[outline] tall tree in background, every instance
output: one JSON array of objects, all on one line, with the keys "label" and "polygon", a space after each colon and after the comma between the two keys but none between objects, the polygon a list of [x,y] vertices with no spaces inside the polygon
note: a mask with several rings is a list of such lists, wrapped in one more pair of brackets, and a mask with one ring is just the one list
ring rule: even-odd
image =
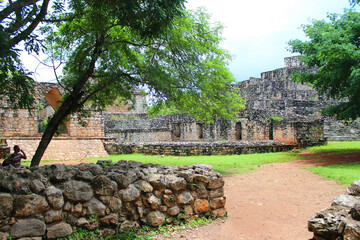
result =
[{"label": "tall tree in background", "polygon": [[210,24],[208,15],[201,10],[194,12],[185,12],[181,1],[167,0],[145,0],[141,1],[129,0],[105,1],[76,0],[72,1],[66,14],[67,21],[61,21],[56,24],[56,28],[52,25],[43,28],[43,32],[47,37],[47,51],[50,56],[51,61],[58,61],[66,63],[59,81],[66,91],[62,104],[50,120],[30,165],[35,166],[39,164],[42,156],[59,125],[71,114],[77,113],[81,116],[90,107],[94,109],[102,109],[120,97],[123,101],[131,99],[135,87],[145,87],[153,98],[154,103],[160,105],[166,101],[174,103],[177,107],[199,119],[209,120],[216,116],[220,117],[233,118],[244,105],[241,97],[237,94],[236,89],[232,89],[233,77],[227,68],[227,64],[231,57],[227,52],[220,48],[222,26],[218,24]]},{"label": "tall tree in background", "polygon": [[[307,41],[293,40],[289,42],[292,52],[301,53],[301,60],[309,67],[318,67],[318,73],[303,73],[294,75],[295,79],[303,83],[307,83],[314,87],[321,94],[325,94],[329,97],[340,101],[339,103],[324,110],[325,115],[335,116],[338,120],[354,120],[360,116],[360,18],[360,13],[354,10],[347,10],[342,14],[329,14],[328,21],[322,20],[314,20],[312,24],[303,26],[304,31],[309,40]],[[353,0],[352,3],[356,4],[358,0]]]}]

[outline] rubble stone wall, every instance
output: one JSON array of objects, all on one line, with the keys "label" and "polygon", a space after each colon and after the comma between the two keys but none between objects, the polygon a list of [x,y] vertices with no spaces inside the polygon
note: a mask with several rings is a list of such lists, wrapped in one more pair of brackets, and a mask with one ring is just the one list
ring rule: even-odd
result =
[{"label": "rubble stone wall", "polygon": [[336,121],[332,119],[328,118],[326,118],[324,122],[324,133],[326,138],[331,141],[355,141],[355,140],[359,141],[360,139],[360,120],[359,120],[352,122],[347,123],[342,121]]},{"label": "rubble stone wall", "polygon": [[258,153],[277,152],[292,150],[297,145],[292,145],[269,141],[254,141],[250,142],[244,141],[240,143],[236,142],[217,143],[217,142],[212,143],[196,142],[188,143],[184,142],[172,143],[150,143],[138,144],[134,143],[130,144],[118,143],[109,143],[104,146],[109,154],[124,154],[141,153],[151,155],[170,155],[181,156],[204,155],[219,155],[242,154]]},{"label": "rubble stone wall", "polygon": [[320,211],[322,212],[317,213],[308,220],[308,230],[314,233],[314,238],[312,238],[316,240],[329,239],[341,239],[345,240],[360,239],[360,180],[359,180],[352,183],[347,189],[345,194],[339,196],[334,199],[330,208]]},{"label": "rubble stone wall", "polygon": [[8,235],[13,239],[45,236],[49,239],[54,239],[70,235],[76,228],[84,228],[90,230],[99,229],[102,236],[115,234],[117,227],[124,230],[145,224],[155,227],[166,223],[170,224],[179,219],[193,219],[204,216],[208,217],[212,216],[217,217],[224,216],[226,212],[225,208],[226,198],[224,194],[224,180],[221,174],[214,172],[209,165],[200,165],[172,167],[121,161],[113,165],[110,161],[104,161],[100,164],[82,164],[74,166],[55,165],[32,168],[24,168],[0,167],[0,239],[6,239]]}]

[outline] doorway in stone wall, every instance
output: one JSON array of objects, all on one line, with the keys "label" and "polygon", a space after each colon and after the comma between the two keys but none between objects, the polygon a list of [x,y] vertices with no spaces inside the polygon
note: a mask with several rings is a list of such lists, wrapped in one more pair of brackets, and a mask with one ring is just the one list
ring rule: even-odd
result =
[{"label": "doorway in stone wall", "polygon": [[172,136],[173,141],[177,141],[180,140],[181,134],[181,127],[180,123],[176,123],[178,124],[175,124],[173,129]]},{"label": "doorway in stone wall", "polygon": [[235,127],[235,139],[238,141],[242,140],[242,123],[240,122],[236,122]]},{"label": "doorway in stone wall", "polygon": [[274,129],[273,131],[274,125],[273,127],[274,123],[272,119],[269,126],[269,140],[273,140],[274,136],[273,138],[273,133]]},{"label": "doorway in stone wall", "polygon": [[201,123],[196,123],[198,138],[199,139],[203,139],[203,124]]}]

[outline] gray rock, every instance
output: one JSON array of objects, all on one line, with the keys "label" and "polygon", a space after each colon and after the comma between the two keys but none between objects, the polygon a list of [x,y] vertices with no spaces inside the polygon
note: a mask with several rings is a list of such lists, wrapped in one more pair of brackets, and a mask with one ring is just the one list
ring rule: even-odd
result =
[{"label": "gray rock", "polygon": [[133,228],[138,228],[139,226],[139,224],[135,221],[129,221],[127,220],[125,221],[121,224],[120,229],[125,231]]},{"label": "gray rock", "polygon": [[47,232],[47,238],[49,239],[53,239],[65,237],[71,234],[72,234],[72,228],[70,224],[62,222],[55,224],[48,227]]},{"label": "gray rock", "polygon": [[151,209],[156,210],[154,209],[158,209],[161,203],[161,200],[155,196],[153,195],[150,196],[150,197],[145,200],[149,203]]},{"label": "gray rock", "polygon": [[350,195],[341,195],[333,199],[332,206],[342,206],[350,208],[352,208],[356,205],[354,204],[360,203],[360,197],[358,197]]},{"label": "gray rock", "polygon": [[90,200],[93,196],[93,190],[91,186],[87,183],[81,181],[71,180],[63,184],[63,193],[66,198],[71,201],[78,202],[85,202]]},{"label": "gray rock", "polygon": [[46,212],[44,216],[45,222],[46,223],[48,224],[51,223],[62,220],[62,211],[60,210],[48,210],[50,211]]},{"label": "gray rock", "polygon": [[117,193],[117,185],[115,181],[111,181],[110,179],[105,176],[96,176],[93,180],[93,184],[94,190],[96,195],[104,196],[108,196],[113,195],[116,191]]},{"label": "gray rock", "polygon": [[223,178],[224,177],[213,176],[209,178],[211,179],[210,180],[209,183],[207,187],[209,189],[216,189],[220,188],[224,186],[225,182]]},{"label": "gray rock", "polygon": [[120,211],[122,207],[122,203],[121,199],[115,197],[107,196],[101,196],[100,199],[105,205],[107,205],[112,212],[116,212]]},{"label": "gray rock", "polygon": [[190,193],[191,192],[186,191],[182,192],[182,193],[178,195],[177,199],[177,203],[180,204],[187,204],[193,201],[194,201],[194,199]]},{"label": "gray rock", "polygon": [[5,219],[3,218],[11,217],[11,214],[13,210],[13,200],[12,196],[8,193],[0,193],[0,219]]},{"label": "gray rock", "polygon": [[132,170],[127,171],[129,172],[123,173],[115,173],[110,175],[110,178],[115,181],[118,185],[119,189],[123,189],[128,187],[131,183],[135,182],[138,178],[136,172]]},{"label": "gray rock", "polygon": [[92,181],[92,180],[94,177],[92,173],[90,171],[86,170],[87,171],[81,171],[77,172],[77,175],[76,173],[75,177],[77,180]]},{"label": "gray rock", "polygon": [[165,222],[165,215],[159,211],[152,211],[154,212],[150,212],[146,217],[147,222],[150,226],[155,227],[157,227],[164,224]]},{"label": "gray rock", "polygon": [[176,175],[179,177],[183,177],[188,183],[194,182],[193,181],[194,174],[193,171],[187,170],[185,171],[180,172]]},{"label": "gray rock", "polygon": [[148,176],[147,177],[147,181],[156,189],[164,189],[166,186],[165,176],[161,174],[152,174]]},{"label": "gray rock", "polygon": [[200,183],[199,182],[206,184],[210,181],[210,178],[207,176],[199,174],[194,174],[194,182]]},{"label": "gray rock", "polygon": [[136,200],[140,195],[140,191],[132,184],[130,185],[129,185],[127,189],[121,190],[119,193],[120,198],[125,202],[128,202]]},{"label": "gray rock", "polygon": [[209,197],[211,198],[215,198],[219,197],[224,196],[224,189],[222,188],[217,188],[219,189],[211,190],[209,192]]},{"label": "gray rock", "polygon": [[136,186],[143,192],[149,193],[153,191],[153,188],[150,183],[147,182],[143,180],[140,180],[136,182],[135,185]]},{"label": "gray rock", "polygon": [[44,235],[46,231],[46,227],[45,223],[37,219],[20,219],[13,225],[10,232],[10,236],[14,238],[31,237],[42,236]]},{"label": "gray rock", "polygon": [[346,226],[344,232],[343,239],[346,240],[351,240],[360,239],[360,223],[359,221],[349,220],[347,221],[346,222]]},{"label": "gray rock", "polygon": [[111,225],[116,226],[118,223],[118,215],[114,213],[111,214],[106,216],[100,219],[100,223],[103,225],[107,225],[107,226]]},{"label": "gray rock", "polygon": [[33,215],[37,213],[41,213],[47,211],[50,207],[45,198],[39,195],[35,194],[32,194],[28,195],[15,195],[14,198],[14,203],[15,217],[27,217]]},{"label": "gray rock", "polygon": [[355,220],[356,220],[360,221],[360,203],[356,203],[358,204],[355,204],[353,208],[352,207],[350,213],[352,218]]},{"label": "gray rock", "polygon": [[350,195],[356,196],[360,196],[360,180],[356,180],[358,181],[354,181],[347,189],[347,194]]},{"label": "gray rock", "polygon": [[178,206],[174,206],[174,207],[167,209],[167,213],[172,216],[174,216],[180,213],[180,208]]},{"label": "gray rock", "polygon": [[53,186],[51,186],[45,189],[45,194],[50,205],[55,209],[57,209],[57,210],[62,208],[64,204],[64,200],[62,191],[59,189]]},{"label": "gray rock", "polygon": [[39,180],[36,179],[30,182],[30,189],[35,193],[39,193],[45,189],[45,187],[43,183]]},{"label": "gray rock", "polygon": [[92,198],[91,200],[87,202],[83,205],[87,210],[88,215],[90,215],[94,214],[98,216],[103,216],[105,215],[106,207],[104,204],[95,198]]},{"label": "gray rock", "polygon": [[166,187],[167,186],[172,190],[177,191],[181,190],[186,189],[186,185],[187,183],[184,178],[180,177],[176,177],[175,175],[167,175],[165,179],[166,183]]}]

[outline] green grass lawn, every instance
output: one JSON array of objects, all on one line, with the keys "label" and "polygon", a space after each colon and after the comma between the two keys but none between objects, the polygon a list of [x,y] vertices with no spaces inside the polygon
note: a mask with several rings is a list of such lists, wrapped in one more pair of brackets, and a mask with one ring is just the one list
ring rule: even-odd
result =
[{"label": "green grass lawn", "polygon": [[342,154],[356,153],[360,153],[360,141],[332,141],[327,143],[327,145],[313,147],[309,147],[303,151],[309,151],[313,153],[319,153]]}]

